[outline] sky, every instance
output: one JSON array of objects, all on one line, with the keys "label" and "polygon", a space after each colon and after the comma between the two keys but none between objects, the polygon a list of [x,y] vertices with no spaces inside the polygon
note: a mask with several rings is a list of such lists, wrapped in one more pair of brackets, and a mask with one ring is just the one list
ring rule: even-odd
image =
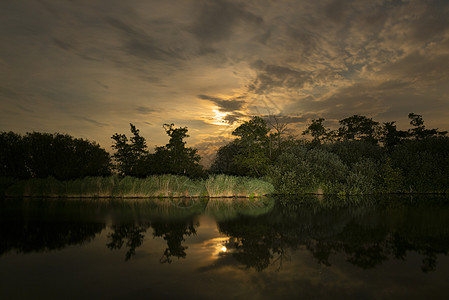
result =
[{"label": "sky", "polygon": [[400,129],[409,129],[407,114],[413,112],[422,115],[427,127],[449,130],[449,1],[399,0],[384,1],[372,0],[337,1],[331,0],[146,0],[16,0],[0,2],[0,131],[65,133],[97,142],[109,151],[112,144],[111,136],[116,132],[129,134],[129,123],[133,123],[147,140],[150,149],[169,142],[162,124],[172,123],[189,129],[188,145],[207,153],[229,140],[232,132],[238,125],[256,115],[263,116],[275,115],[280,121],[289,123],[290,133],[299,135],[312,120],[321,117],[326,119],[325,125],[335,129],[339,120],[357,114],[368,116],[379,122],[396,121]]}]

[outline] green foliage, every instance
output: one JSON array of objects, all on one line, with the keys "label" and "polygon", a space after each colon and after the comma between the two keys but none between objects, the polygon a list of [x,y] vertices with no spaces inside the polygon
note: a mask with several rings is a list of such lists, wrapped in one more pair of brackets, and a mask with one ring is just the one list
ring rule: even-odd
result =
[{"label": "green foliage", "polygon": [[263,149],[254,145],[249,146],[252,149],[246,149],[249,150],[244,152],[246,153],[241,153],[234,156],[234,164],[238,165],[246,171],[246,175],[255,177],[259,177],[265,175],[267,170],[270,163],[270,160]]},{"label": "green foliage", "polygon": [[266,122],[262,118],[255,116],[249,121],[245,122],[234,130],[232,134],[240,138],[243,142],[248,143],[254,143],[256,142],[263,143],[267,142],[267,135],[269,131]]},{"label": "green foliage", "polygon": [[379,182],[378,178],[379,168],[378,163],[368,158],[361,158],[358,162],[353,163],[346,177],[346,194],[353,195],[362,195],[371,194],[375,193],[379,191]]},{"label": "green foliage", "polygon": [[[254,117],[249,121],[245,122],[235,129],[232,134],[238,137],[236,140],[222,147],[218,150],[217,155],[209,171],[216,174],[221,173],[232,175],[243,175],[256,177],[260,177],[266,174],[268,167],[271,162],[270,158],[271,146],[268,134],[270,131],[265,121],[259,117]],[[278,129],[282,131],[282,128]]]},{"label": "green foliage", "polygon": [[365,141],[339,141],[329,145],[325,145],[325,149],[339,156],[343,163],[349,166],[363,159],[370,159],[373,161],[381,161],[385,154],[383,149],[378,145]]},{"label": "green foliage", "polygon": [[313,119],[311,124],[302,132],[303,135],[310,134],[313,138],[313,142],[318,143],[326,139],[329,132],[329,130],[325,128],[323,124],[322,124],[325,119],[324,118],[320,118],[318,119]]},{"label": "green foliage", "polygon": [[398,146],[391,154],[391,158],[394,166],[401,169],[404,177],[404,184],[407,191],[422,192],[445,192],[449,191],[449,137],[429,137],[421,140],[409,140]]},{"label": "green foliage", "polygon": [[[235,129],[232,134],[238,137],[234,142],[236,146],[237,153],[233,157],[232,165],[237,166],[239,173],[243,171],[246,175],[257,177],[265,175],[270,161],[269,155],[270,149],[268,134],[270,131],[265,121],[259,117],[254,117],[249,121],[245,122]],[[226,152],[224,153],[219,151],[218,155],[226,154]],[[223,161],[221,157],[216,158]]]},{"label": "green foliage", "polygon": [[404,180],[401,169],[393,166],[392,158],[388,157],[383,165],[382,165],[380,174],[382,189],[384,192],[391,193],[395,193],[403,191],[403,182]]},{"label": "green foliage", "polygon": [[320,189],[327,193],[335,193],[342,190],[347,168],[339,158],[338,156],[323,149],[316,148],[308,149],[304,146],[298,146],[291,149],[280,156],[272,168],[270,169],[269,176],[277,192],[284,194],[315,193]]},{"label": "green foliage", "polygon": [[213,174],[222,174],[242,176],[246,175],[247,171],[246,167],[236,161],[235,158],[243,153],[243,146],[235,141],[233,141],[217,149],[217,154],[210,168],[209,167],[209,172]]}]

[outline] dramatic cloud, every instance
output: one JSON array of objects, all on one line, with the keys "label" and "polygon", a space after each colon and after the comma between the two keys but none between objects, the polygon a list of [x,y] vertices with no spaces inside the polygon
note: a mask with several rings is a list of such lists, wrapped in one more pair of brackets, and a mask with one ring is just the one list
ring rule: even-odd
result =
[{"label": "dramatic cloud", "polygon": [[[227,100],[221,99],[217,97],[213,97],[205,95],[198,95],[198,98],[211,101],[217,105],[220,111],[225,112],[232,112],[241,110],[243,106],[245,103],[245,101],[234,99]],[[241,99],[245,97],[237,97]]]},{"label": "dramatic cloud", "polygon": [[301,89],[307,81],[310,81],[310,74],[306,72],[293,70],[287,67],[280,66],[274,65],[266,65],[263,61],[259,60],[252,65],[257,71],[257,76],[254,80],[249,86],[249,91],[253,91],[257,94],[264,94],[269,93],[275,88],[297,89]]},{"label": "dramatic cloud", "polygon": [[402,128],[408,125],[407,114],[411,112],[422,114],[427,125],[445,130],[449,128],[449,2],[434,0],[347,0],[300,1],[296,0],[187,0],[125,1],[115,0],[77,1],[24,0],[0,2],[0,124],[0,130],[21,132],[34,131],[62,132],[95,140],[109,149],[113,132],[128,133],[131,121],[152,144],[163,145],[168,141],[161,124],[168,123],[189,127],[189,144],[204,147],[206,142],[228,140],[237,125],[256,114],[264,116],[276,115],[278,119],[300,132],[312,118],[324,117],[329,124],[354,114],[364,114],[380,122],[396,120]]},{"label": "dramatic cloud", "polygon": [[220,0],[210,0],[206,1],[203,1],[198,18],[193,22],[192,31],[195,36],[201,41],[205,43],[210,43],[225,40],[229,40],[233,33],[233,30],[238,26],[249,26],[247,25],[257,26],[263,23],[263,19],[245,9],[243,3]]}]

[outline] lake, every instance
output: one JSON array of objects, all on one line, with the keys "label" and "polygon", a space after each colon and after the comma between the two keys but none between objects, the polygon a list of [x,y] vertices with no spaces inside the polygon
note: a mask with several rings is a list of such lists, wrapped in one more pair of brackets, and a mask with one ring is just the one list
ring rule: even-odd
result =
[{"label": "lake", "polygon": [[0,199],[0,299],[271,299],[446,299],[449,294],[449,198],[440,196],[389,196],[358,199],[356,204],[341,204],[343,200],[330,197],[303,196],[297,199],[265,198],[261,200],[210,200],[74,199]]}]

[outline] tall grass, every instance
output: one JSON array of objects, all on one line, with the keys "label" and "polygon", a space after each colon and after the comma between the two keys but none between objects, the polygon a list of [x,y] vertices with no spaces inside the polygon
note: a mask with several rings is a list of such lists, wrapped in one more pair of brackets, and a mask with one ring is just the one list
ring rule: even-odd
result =
[{"label": "tall grass", "polygon": [[13,184],[6,189],[5,196],[45,197],[111,197],[150,198],[158,197],[163,198],[186,197],[259,197],[266,194],[272,193],[274,189],[270,183],[257,179],[222,175],[212,176],[205,180],[194,180],[184,176],[166,175],[159,175],[145,178],[125,177],[112,176],[108,177],[89,177],[66,181],[60,181],[52,177],[41,179],[32,179],[19,181]]},{"label": "tall grass", "polygon": [[205,186],[209,197],[260,197],[274,192],[274,188],[272,184],[263,180],[246,177],[242,177],[223,175],[215,175],[210,177],[205,181]]}]

